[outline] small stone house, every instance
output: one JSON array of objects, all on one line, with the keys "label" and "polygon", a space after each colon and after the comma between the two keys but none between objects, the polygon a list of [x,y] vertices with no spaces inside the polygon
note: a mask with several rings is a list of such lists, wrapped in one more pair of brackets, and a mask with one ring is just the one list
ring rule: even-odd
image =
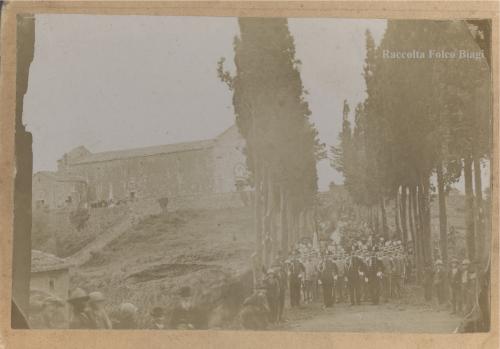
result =
[{"label": "small stone house", "polygon": [[66,260],[60,258],[54,255],[37,250],[32,250],[30,288],[31,291],[39,291],[56,296],[63,300],[68,299],[70,285],[69,284],[69,265]]}]

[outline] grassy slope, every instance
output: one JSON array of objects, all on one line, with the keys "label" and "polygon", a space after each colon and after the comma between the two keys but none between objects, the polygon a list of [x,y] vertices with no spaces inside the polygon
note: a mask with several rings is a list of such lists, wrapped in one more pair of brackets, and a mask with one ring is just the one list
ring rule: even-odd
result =
[{"label": "grassy slope", "polygon": [[131,302],[139,306],[142,318],[154,305],[168,306],[174,300],[173,296],[180,287],[186,285],[192,286],[199,303],[207,304],[219,297],[222,289],[248,270],[250,256],[253,249],[252,216],[250,209],[238,209],[195,211],[179,211],[165,215],[152,216],[140,222],[111,243],[78,270],[74,271],[72,281],[90,291],[99,289],[107,294],[111,310],[124,301]]}]

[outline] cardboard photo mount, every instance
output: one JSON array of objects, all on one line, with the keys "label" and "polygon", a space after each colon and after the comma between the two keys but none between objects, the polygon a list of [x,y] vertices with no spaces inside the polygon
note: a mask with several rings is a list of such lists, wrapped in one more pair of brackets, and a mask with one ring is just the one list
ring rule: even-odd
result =
[{"label": "cardboard photo mount", "polygon": [[[341,1],[323,2],[311,1],[299,2],[277,1],[223,1],[217,2],[187,1],[12,1],[3,5],[1,19],[0,154],[0,348],[38,348],[42,349],[71,348],[188,348],[196,347],[211,348],[363,348],[377,349],[398,348],[487,348],[495,349],[499,347],[498,261],[499,257],[498,210],[498,167],[499,59],[498,55],[499,31],[499,3],[486,1],[473,2],[435,1],[408,2],[404,1]],[[22,97],[26,91],[27,79],[18,69],[16,28],[18,15],[29,16],[38,14],[139,15],[157,16],[292,17],[407,19],[490,19],[492,24],[492,54],[491,59],[493,102],[493,146],[491,166],[492,186],[491,315],[491,329],[490,333],[466,334],[355,333],[296,332],[206,331],[149,331],[27,330],[11,329],[11,308],[12,284],[12,258],[23,258],[22,253],[14,257],[13,248],[14,206],[13,202],[16,168],[31,166],[31,157],[27,163],[16,162],[15,151],[22,151],[22,144],[31,139],[24,139],[22,120],[16,114],[22,117]],[[31,182],[31,175],[24,180]]]}]

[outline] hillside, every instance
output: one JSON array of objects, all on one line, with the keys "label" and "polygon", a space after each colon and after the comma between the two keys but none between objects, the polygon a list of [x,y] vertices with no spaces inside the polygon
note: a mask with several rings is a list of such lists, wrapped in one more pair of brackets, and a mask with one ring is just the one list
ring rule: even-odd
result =
[{"label": "hillside", "polygon": [[[172,303],[179,288],[189,284],[193,289],[196,301],[205,311],[203,325],[217,326],[222,318],[230,318],[232,314],[224,314],[233,308],[231,301],[240,304],[245,295],[251,291],[250,283],[251,279],[249,260],[253,249],[252,212],[247,208],[217,210],[192,210],[178,211],[164,215],[154,215],[142,220],[110,243],[99,252],[93,254],[89,261],[73,272],[72,285],[85,287],[88,291],[101,290],[108,296],[110,311],[122,302],[131,302],[138,305],[142,319],[153,306],[159,305],[167,307]],[[206,317],[210,310],[217,307],[220,311],[213,312],[210,319]],[[214,315],[220,318],[214,320]]]}]

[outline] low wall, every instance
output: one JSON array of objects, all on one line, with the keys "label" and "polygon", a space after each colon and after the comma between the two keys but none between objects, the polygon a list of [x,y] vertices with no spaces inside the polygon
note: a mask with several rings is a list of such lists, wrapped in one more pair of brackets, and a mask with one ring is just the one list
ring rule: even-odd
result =
[{"label": "low wall", "polygon": [[172,211],[186,209],[214,209],[237,208],[243,207],[250,204],[251,200],[251,192],[231,192],[229,193],[218,193],[212,194],[192,195],[169,198],[168,207],[168,211]]}]

